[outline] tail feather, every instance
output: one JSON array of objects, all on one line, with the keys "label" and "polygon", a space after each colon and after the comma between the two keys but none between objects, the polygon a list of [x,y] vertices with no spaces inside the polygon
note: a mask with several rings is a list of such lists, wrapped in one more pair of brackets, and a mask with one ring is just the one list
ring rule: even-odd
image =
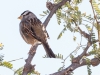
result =
[{"label": "tail feather", "polygon": [[47,54],[47,56],[49,56],[51,58],[56,58],[56,57],[52,50],[49,46],[47,42],[44,42],[43,45],[45,50]]}]

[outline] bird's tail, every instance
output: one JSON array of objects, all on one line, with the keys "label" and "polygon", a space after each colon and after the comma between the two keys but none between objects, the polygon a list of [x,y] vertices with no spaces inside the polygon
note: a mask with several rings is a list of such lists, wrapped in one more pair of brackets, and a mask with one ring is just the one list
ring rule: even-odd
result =
[{"label": "bird's tail", "polygon": [[48,42],[42,42],[45,50],[47,54],[48,57],[52,58],[56,58],[56,57],[52,50],[49,46]]}]

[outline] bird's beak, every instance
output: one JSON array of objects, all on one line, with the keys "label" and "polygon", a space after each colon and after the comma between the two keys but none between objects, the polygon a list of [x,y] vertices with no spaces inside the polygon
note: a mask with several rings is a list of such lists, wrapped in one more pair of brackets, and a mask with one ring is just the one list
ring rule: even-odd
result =
[{"label": "bird's beak", "polygon": [[22,19],[22,16],[19,16],[18,19]]}]

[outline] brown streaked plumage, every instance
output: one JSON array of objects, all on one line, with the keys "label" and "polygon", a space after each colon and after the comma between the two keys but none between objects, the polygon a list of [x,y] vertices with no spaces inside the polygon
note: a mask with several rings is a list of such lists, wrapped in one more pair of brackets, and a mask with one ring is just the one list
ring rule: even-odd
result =
[{"label": "brown streaked plumage", "polygon": [[29,44],[33,45],[38,42],[41,42],[44,47],[48,57],[53,58],[55,58],[55,55],[49,46],[47,40],[47,38],[49,38],[48,34],[42,23],[36,16],[34,16],[36,15],[31,12],[27,10],[28,11],[24,11],[19,18],[20,20],[21,18],[20,26],[19,24],[20,32],[20,33],[25,42]]}]

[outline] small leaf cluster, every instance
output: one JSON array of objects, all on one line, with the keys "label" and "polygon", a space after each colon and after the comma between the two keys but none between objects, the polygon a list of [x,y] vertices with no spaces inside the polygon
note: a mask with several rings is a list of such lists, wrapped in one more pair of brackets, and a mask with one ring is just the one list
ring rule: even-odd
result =
[{"label": "small leaf cluster", "polygon": [[63,0],[53,0],[55,4],[56,4],[62,1]]},{"label": "small leaf cluster", "polygon": [[97,39],[94,38],[96,38],[95,33],[91,33],[91,40],[94,44],[96,42],[93,42]]},{"label": "small leaf cluster", "polygon": [[56,11],[57,19],[59,25],[60,25],[62,20],[64,24],[63,26],[65,27],[63,29],[58,36],[58,38],[57,38],[58,40],[67,29],[71,31],[72,32],[77,32],[76,27],[77,26],[73,26],[73,24],[77,24],[78,25],[82,24],[82,20],[81,11],[80,12],[78,6],[77,6],[74,4],[70,5],[69,1],[68,3],[67,1],[64,6],[63,6],[59,9]]},{"label": "small leaf cluster", "polygon": [[61,21],[61,9],[58,9],[56,12],[56,16],[58,24],[60,25]]},{"label": "small leaf cluster", "polygon": [[14,75],[18,74],[16,75],[22,75],[23,69],[23,67],[21,67],[15,71],[14,74]]},{"label": "small leaf cluster", "polygon": [[49,10],[47,10],[42,12],[44,13],[39,15],[42,16],[43,16],[43,17],[49,14],[50,13]]},{"label": "small leaf cluster", "polygon": [[4,61],[2,62],[0,62],[0,66],[3,66],[8,68],[11,69],[13,68],[13,64],[9,63],[11,62]]},{"label": "small leaf cluster", "polygon": [[100,16],[100,10],[99,6],[100,6],[96,1],[97,0],[92,0],[92,4],[94,9],[98,16],[99,14]]},{"label": "small leaf cluster", "polygon": [[94,57],[100,59],[100,48],[97,48],[97,44],[93,44],[92,48],[93,46],[93,48],[89,53],[88,51],[89,55],[94,55]]},{"label": "small leaf cluster", "polygon": [[82,0],[74,0],[72,1],[76,4],[82,3]]},{"label": "small leaf cluster", "polygon": [[90,59],[88,58],[86,58],[87,68],[88,75],[91,75],[92,71],[91,70],[91,66]]},{"label": "small leaf cluster", "polygon": [[1,42],[0,45],[0,50],[2,50],[4,46]]},{"label": "small leaf cluster", "polygon": [[56,58],[63,59],[63,55],[58,53],[57,55],[56,53]]}]

